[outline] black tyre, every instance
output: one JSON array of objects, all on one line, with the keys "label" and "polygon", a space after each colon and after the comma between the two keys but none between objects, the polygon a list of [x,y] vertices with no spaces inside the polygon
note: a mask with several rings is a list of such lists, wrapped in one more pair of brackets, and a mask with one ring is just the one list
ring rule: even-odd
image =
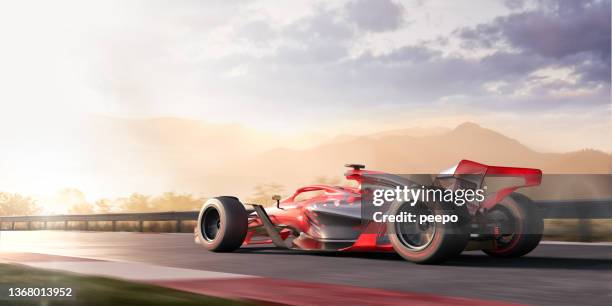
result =
[{"label": "black tyre", "polygon": [[197,241],[209,250],[215,252],[230,252],[235,250],[241,246],[245,238],[248,227],[248,216],[245,208],[241,202],[235,197],[231,197],[223,196],[224,197],[211,198],[205,202],[199,215],[196,231]]},{"label": "black tyre", "polygon": [[496,257],[519,257],[527,254],[537,247],[542,237],[543,231],[543,220],[540,212],[536,205],[527,197],[518,193],[514,193],[507,197],[490,211],[486,217],[488,222],[498,228],[499,232],[496,236],[492,248],[482,250],[487,254]]},{"label": "black tyre", "polygon": [[417,203],[414,207],[407,203],[395,204],[391,207],[388,214],[399,214],[405,212],[420,215],[457,215],[458,219],[457,223],[427,222],[419,225],[418,218],[415,223],[405,222],[387,223],[387,231],[391,242],[395,251],[406,260],[421,264],[428,264],[439,263],[460,254],[465,248],[468,242],[470,236],[469,231],[469,215],[465,206],[460,207],[450,203],[443,203],[434,202],[430,203]]}]

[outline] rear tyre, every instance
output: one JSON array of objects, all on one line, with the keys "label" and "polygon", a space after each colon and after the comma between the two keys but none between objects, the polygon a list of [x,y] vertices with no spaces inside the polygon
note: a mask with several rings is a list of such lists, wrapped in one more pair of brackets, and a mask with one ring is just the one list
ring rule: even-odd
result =
[{"label": "rear tyre", "polygon": [[450,203],[445,203],[434,202],[430,203],[417,203],[414,207],[407,203],[400,203],[396,204],[390,208],[389,213],[396,215],[404,212],[421,215],[458,215],[458,222],[442,224],[442,222],[435,222],[419,224],[417,216],[416,223],[406,222],[387,223],[387,231],[394,250],[405,259],[409,261],[421,264],[428,264],[439,263],[460,254],[465,248],[468,242],[470,236],[469,231],[469,215],[465,206],[460,207]]},{"label": "rear tyre", "polygon": [[248,228],[248,215],[244,206],[237,198],[233,197],[224,196],[207,200],[203,206],[198,219],[198,225],[196,229],[196,240],[206,248],[211,251],[216,252],[230,252],[239,248],[242,244],[245,238]]},{"label": "rear tyre", "polygon": [[512,193],[490,211],[487,215],[488,221],[499,226],[500,232],[495,239],[492,248],[484,249],[483,252],[494,257],[505,257],[509,258],[522,256],[527,254],[537,247],[542,237],[543,231],[543,219],[540,212],[535,204],[527,197],[518,193]]}]

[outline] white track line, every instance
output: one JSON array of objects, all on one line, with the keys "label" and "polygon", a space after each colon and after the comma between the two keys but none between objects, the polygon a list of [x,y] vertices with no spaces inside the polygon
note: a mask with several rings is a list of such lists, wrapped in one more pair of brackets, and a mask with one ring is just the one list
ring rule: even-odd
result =
[{"label": "white track line", "polygon": [[612,246],[612,242],[580,242],[560,241],[541,241],[540,244],[559,245],[571,245],[590,246]]},{"label": "white track line", "polygon": [[256,276],[238,274],[169,267],[141,263],[102,261],[47,261],[45,262],[21,262],[21,264],[37,268],[70,272],[82,274],[102,276],[137,281],[170,280],[220,279],[252,278]]}]

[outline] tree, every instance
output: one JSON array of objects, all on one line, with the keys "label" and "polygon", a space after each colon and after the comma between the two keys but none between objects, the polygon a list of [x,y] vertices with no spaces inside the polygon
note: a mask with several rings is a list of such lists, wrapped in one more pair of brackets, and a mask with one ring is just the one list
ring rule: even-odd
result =
[{"label": "tree", "polygon": [[337,177],[329,177],[323,176],[319,176],[314,179],[314,183],[317,184],[329,185],[333,186],[338,185],[341,183],[341,179]]},{"label": "tree", "polygon": [[82,203],[78,203],[71,205],[68,209],[68,213],[71,214],[93,214],[94,212],[94,207],[95,206],[90,203],[86,202],[80,202]]},{"label": "tree", "polygon": [[113,211],[113,201],[112,201],[109,199],[101,199],[97,201],[96,201],[94,205],[95,206],[94,210],[98,213],[109,213]]},{"label": "tree", "polygon": [[123,212],[146,212],[151,210],[150,196],[137,193],[134,193],[127,198],[121,198],[117,199],[119,210]]},{"label": "tree", "polygon": [[173,211],[194,210],[199,209],[202,205],[204,201],[204,198],[195,197],[190,194],[177,194],[174,192],[166,192],[160,196],[156,197],[151,200],[151,209],[157,211]]},{"label": "tree", "polygon": [[268,183],[266,184],[260,184],[255,186],[255,191],[253,195],[247,199],[248,203],[252,203],[264,205],[275,205],[275,201],[271,200],[273,195],[283,195],[284,190],[284,186],[276,183]]},{"label": "tree", "polygon": [[29,197],[25,197],[16,193],[8,193],[0,192],[0,215],[6,216],[25,215],[34,215],[40,212],[41,210],[36,201]]},{"label": "tree", "polygon": [[317,184],[321,184],[335,186],[341,186],[358,187],[359,184],[356,181],[352,180],[344,180],[340,177],[333,177],[319,176],[314,179],[314,183]]},{"label": "tree", "polygon": [[94,212],[94,206],[88,202],[84,193],[78,189],[74,188],[66,188],[61,190],[57,193],[56,200],[57,201],[68,207],[68,213],[75,214],[90,214]]}]

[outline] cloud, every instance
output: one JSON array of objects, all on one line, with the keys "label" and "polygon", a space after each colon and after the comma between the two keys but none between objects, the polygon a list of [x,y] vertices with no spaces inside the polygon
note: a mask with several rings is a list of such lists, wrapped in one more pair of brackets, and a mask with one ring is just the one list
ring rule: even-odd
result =
[{"label": "cloud", "polygon": [[273,20],[262,18],[233,25],[234,30],[228,38],[230,48],[237,43],[249,46],[254,46],[262,48],[267,48],[266,52],[255,53],[253,48],[243,48],[228,58],[234,57],[235,59],[248,61],[263,54],[267,55],[267,59],[275,64],[320,64],[337,61],[347,56],[351,45],[356,36],[356,29],[340,14],[338,9],[332,9],[324,7],[316,7],[312,13],[293,20],[285,24],[275,24]]},{"label": "cloud", "polygon": [[539,56],[556,59],[558,65],[575,66],[577,73],[584,77],[585,81],[600,81],[610,83],[610,49],[611,45],[610,14],[610,1],[605,0],[601,1],[543,1],[538,10],[526,11],[496,18],[492,23],[483,24],[459,30],[458,34],[467,48],[492,48],[507,45],[523,53],[524,57]]},{"label": "cloud", "polygon": [[[609,93],[609,66],[601,63],[607,59],[598,50],[602,38],[590,40],[587,46],[574,47],[566,44],[544,45],[534,42],[539,35],[563,36],[568,27],[562,18],[573,18],[570,22],[598,33],[606,30],[597,28],[598,23],[587,23],[594,9],[588,5],[558,7],[546,2],[529,12],[521,5],[507,15],[495,18],[490,22],[462,28],[445,37],[432,37],[432,41],[458,39],[476,53],[482,48],[490,48],[489,52],[476,56],[466,56],[464,52],[448,52],[449,44],[441,47],[426,41],[415,42],[377,52],[366,50],[355,54],[353,48],[363,42],[364,37],[382,34],[363,29],[364,23],[356,29],[354,16],[342,14],[363,2],[352,2],[343,7],[319,7],[312,12],[288,23],[272,25],[272,21],[258,21],[259,27],[276,30],[270,36],[274,50],[262,56],[253,56],[247,52],[226,59],[230,70],[238,65],[248,66],[249,73],[233,81],[230,88],[252,101],[264,101],[272,109],[276,108],[291,113],[304,104],[327,108],[325,115],[334,117],[335,111],[348,107],[359,109],[393,106],[406,108],[451,107],[458,109],[491,109],[513,112],[531,112],[572,107],[583,108],[610,103],[604,96]],[[534,16],[545,17],[544,24],[559,24],[547,27],[543,35]],[[388,38],[401,43],[401,38],[392,33],[383,33]],[[262,40],[254,35],[245,35],[255,42]],[[306,112],[299,112],[300,117],[305,118]],[[541,76],[545,69],[549,75]]]},{"label": "cloud", "polygon": [[[153,6],[140,5],[109,7],[105,14],[78,9],[78,20],[67,22],[66,29],[78,23],[81,34],[66,40],[77,45],[64,52],[55,52],[63,61],[41,56],[40,62],[73,64],[60,66],[61,71],[79,71],[75,76],[79,83],[65,85],[68,89],[89,87],[85,99],[55,99],[90,104],[88,110],[130,116],[186,116],[200,118],[233,118],[228,120],[256,122],[278,122],[287,126],[335,119],[348,114],[391,108],[407,110],[442,108],[460,113],[490,109],[517,114],[541,112],[566,112],[568,108],[589,109],[609,103],[610,71],[609,1],[576,2],[572,1],[515,1],[497,2],[478,12],[478,20],[467,5],[456,3],[448,4],[357,0],[344,3],[302,1],[283,6],[255,1],[228,4],[222,1],[211,3],[162,1]],[[56,34],[69,32],[60,30],[44,32],[49,41],[56,41]],[[41,48],[15,48],[15,55],[34,51]],[[448,15],[431,13],[452,11],[455,16],[451,23]],[[97,21],[90,25],[79,20]],[[5,60],[12,63],[14,55]],[[22,57],[24,63],[31,57]]]},{"label": "cloud", "polygon": [[240,38],[243,38],[257,45],[267,45],[272,40],[276,37],[277,33],[270,25],[266,20],[257,20],[251,21],[245,24],[240,27],[236,36]]},{"label": "cloud", "polygon": [[[391,63],[414,62],[427,62],[433,59],[441,57],[442,53],[439,51],[424,47],[420,46],[406,46],[388,53],[378,56],[371,56],[370,55],[371,59],[376,59],[385,62]],[[369,55],[368,53],[363,57],[368,57]]]},{"label": "cloud", "polygon": [[523,8],[525,4],[525,0],[505,0],[504,3],[507,7],[514,10],[515,9],[521,9]]},{"label": "cloud", "polygon": [[366,0],[356,0],[346,4],[346,11],[349,19],[357,25],[361,29],[366,31],[379,32],[389,31],[397,29],[401,26],[404,20],[403,18],[404,8],[402,5],[389,0],[378,0],[374,1]]}]

